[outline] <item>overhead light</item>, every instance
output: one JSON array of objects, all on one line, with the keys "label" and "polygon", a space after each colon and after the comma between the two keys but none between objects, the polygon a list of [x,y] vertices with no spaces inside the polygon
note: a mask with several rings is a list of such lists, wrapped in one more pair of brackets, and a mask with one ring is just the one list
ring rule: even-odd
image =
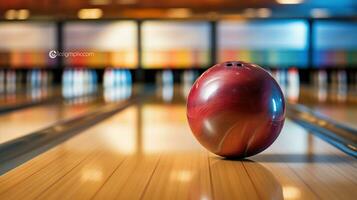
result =
[{"label": "overhead light", "polygon": [[301,197],[301,190],[300,192],[299,188],[292,186],[283,186],[282,191],[283,189],[283,195],[284,199],[297,199]]},{"label": "overhead light", "polygon": [[23,20],[28,19],[30,15],[30,11],[27,9],[22,9],[18,10],[10,9],[5,12],[5,18],[8,20],[16,20],[14,19]]},{"label": "overhead light", "polygon": [[186,18],[191,16],[192,14],[191,10],[186,8],[180,8],[176,9],[169,9],[167,12],[168,17],[177,18]]},{"label": "overhead light", "polygon": [[256,17],[256,13],[255,9],[252,8],[248,8],[243,11],[243,16],[246,17]]},{"label": "overhead light", "polygon": [[93,169],[84,169],[80,172],[82,173],[81,176],[81,180],[88,182],[100,182],[103,178],[103,172],[102,172],[103,170],[95,168],[91,168]]},{"label": "overhead light", "polygon": [[5,18],[8,20],[13,20],[17,18],[17,11],[13,9],[9,9],[11,10],[7,10],[5,13]]},{"label": "overhead light", "polygon": [[258,17],[265,18],[270,17],[272,12],[270,9],[266,8],[260,8],[258,9],[257,9],[256,13]]},{"label": "overhead light", "polygon": [[330,16],[330,15],[327,9],[319,8],[314,8],[316,9],[312,9],[310,13],[312,17],[317,18],[326,18]]},{"label": "overhead light", "polygon": [[83,19],[97,19],[102,17],[103,13],[103,12],[101,9],[97,8],[91,8],[89,9],[80,9],[78,12],[78,18]]},{"label": "overhead light", "polygon": [[18,14],[17,18],[21,20],[25,20],[25,19],[29,18],[30,14],[30,13],[28,9],[22,9],[18,10],[17,16]]},{"label": "overhead light", "polygon": [[303,2],[303,0],[275,0],[278,2],[276,3],[283,4],[299,4]]},{"label": "overhead light", "polygon": [[183,182],[187,182],[191,180],[192,178],[192,172],[188,170],[182,170],[178,171],[172,171],[170,175],[171,179],[178,180],[176,181]]},{"label": "overhead light", "polygon": [[91,0],[88,2],[92,5],[107,5],[111,3],[111,0]]}]

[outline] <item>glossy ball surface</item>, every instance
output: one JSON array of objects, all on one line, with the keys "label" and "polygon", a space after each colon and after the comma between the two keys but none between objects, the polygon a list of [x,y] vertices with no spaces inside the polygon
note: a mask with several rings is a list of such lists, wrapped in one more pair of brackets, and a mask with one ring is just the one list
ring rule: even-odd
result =
[{"label": "glossy ball surface", "polygon": [[278,84],[272,76],[262,68],[257,65],[238,61],[232,61],[214,65],[203,73],[195,82],[190,91],[187,102],[187,116],[190,127],[194,135],[201,144],[211,152],[224,157],[231,157],[242,158],[254,155],[268,148],[275,140],[278,136],[283,126],[285,118],[285,102],[283,94]]}]

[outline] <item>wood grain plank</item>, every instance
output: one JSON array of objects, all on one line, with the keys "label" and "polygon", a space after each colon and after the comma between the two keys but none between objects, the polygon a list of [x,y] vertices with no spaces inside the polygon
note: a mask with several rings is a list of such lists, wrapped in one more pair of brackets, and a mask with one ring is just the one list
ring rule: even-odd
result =
[{"label": "wood grain plank", "polygon": [[180,153],[172,154],[162,155],[157,167],[141,199],[210,199],[211,195],[211,187],[209,171],[209,166],[206,152],[195,152],[188,154],[178,154]]},{"label": "wood grain plank", "polygon": [[100,187],[104,184],[105,180],[109,178],[116,168],[121,164],[125,157],[117,154],[109,153],[105,151],[98,150],[92,155],[87,159],[82,162],[73,169],[59,180],[53,184],[37,197],[35,199],[88,199],[92,197]]},{"label": "wood grain plank", "polygon": [[48,166],[53,162],[57,162],[61,163],[62,161],[66,162],[66,160],[72,160],[73,157],[78,160],[84,156],[75,152],[77,151],[68,151],[68,149],[76,149],[80,152],[80,149],[85,149],[89,150],[95,147],[95,143],[92,139],[90,134],[82,134],[76,136],[70,140],[63,143],[63,144],[52,149],[43,154],[42,154],[10,171],[0,177],[0,194],[1,194],[13,187],[16,186],[23,181],[37,173],[39,171],[46,167],[52,167]]},{"label": "wood grain plank", "polygon": [[243,165],[242,161],[232,160],[226,160],[217,156],[211,155],[210,158],[210,167],[212,179],[213,193],[214,194],[213,199],[260,199],[260,198],[254,185]]},{"label": "wood grain plank", "polygon": [[[124,139],[120,137],[112,137],[117,134],[111,130],[113,129],[108,130],[108,124],[115,128],[118,126],[124,130],[129,129],[133,131],[135,130],[131,126],[136,120],[130,120],[134,113],[132,109],[128,109],[103,123],[97,125],[83,132],[82,134],[75,137],[56,147],[55,148],[56,150],[46,152],[40,155],[36,158],[24,164],[25,165],[32,167],[33,162],[38,162],[38,166],[43,166],[34,168],[30,171],[26,171],[27,167],[20,167],[11,171],[9,174],[11,179],[8,181],[4,181],[10,178],[6,176],[1,177],[4,179],[0,186],[5,186],[0,188],[6,188],[2,194],[1,192],[1,197],[8,198],[20,199],[24,198],[31,199],[36,197],[58,181],[83,161],[94,156],[103,151],[116,152],[117,149],[113,149],[113,144],[108,146],[108,142],[114,140],[116,141]],[[45,159],[53,157],[57,158],[48,164]],[[19,177],[16,179],[12,179],[11,175]],[[56,152],[61,152],[61,156],[57,156]],[[115,159],[117,156],[112,155],[111,158]],[[128,124],[128,120],[133,122]],[[126,134],[121,134],[126,138]],[[132,132],[128,132],[129,134],[133,134]],[[108,131],[110,135],[107,135]]]},{"label": "wood grain plank", "polygon": [[139,155],[140,156],[133,156],[125,160],[115,171],[108,179],[99,191],[95,195],[94,199],[98,200],[107,199],[140,199],[153,173],[157,166],[160,156],[158,155],[147,155],[143,156]]},{"label": "wood grain plank", "polygon": [[[295,130],[293,134],[285,134],[283,132],[277,143],[272,146],[273,156],[275,152],[276,159],[285,162],[296,174],[311,190],[315,194],[321,199],[354,199],[357,195],[356,185],[352,178],[357,171],[352,165],[353,161],[343,153],[315,136],[309,135],[307,131],[295,129],[296,124],[289,124],[289,128]],[[301,143],[299,145],[293,144],[292,141]],[[351,178],[346,178],[347,174],[351,174]],[[277,152],[284,152],[286,155],[279,153]],[[293,157],[289,160],[289,154]]]},{"label": "wood grain plank", "polygon": [[23,180],[15,186],[6,191],[0,195],[0,199],[34,199],[49,187],[58,181],[75,167],[81,163],[82,161],[86,159],[87,155],[81,154],[73,154],[73,153],[69,156],[63,157],[60,162],[53,162],[40,171],[27,178]]}]

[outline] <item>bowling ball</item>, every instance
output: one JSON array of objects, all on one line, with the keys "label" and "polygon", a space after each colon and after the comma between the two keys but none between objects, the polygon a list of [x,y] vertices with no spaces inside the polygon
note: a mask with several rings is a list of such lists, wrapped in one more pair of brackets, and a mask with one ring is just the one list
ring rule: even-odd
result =
[{"label": "bowling ball", "polygon": [[203,73],[194,83],[189,93],[187,101],[187,118],[191,129],[194,135],[203,146],[215,154],[225,157],[243,158],[254,155],[268,148],[277,138],[283,126],[285,118],[285,102],[283,94],[278,84],[270,74],[258,65],[239,61],[230,61],[214,65]]}]

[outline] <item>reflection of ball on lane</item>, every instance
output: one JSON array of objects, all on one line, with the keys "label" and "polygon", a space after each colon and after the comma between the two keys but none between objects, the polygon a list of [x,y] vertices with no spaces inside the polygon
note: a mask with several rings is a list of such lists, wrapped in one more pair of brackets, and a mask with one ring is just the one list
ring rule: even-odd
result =
[{"label": "reflection of ball on lane", "polygon": [[190,127],[195,136],[201,144],[213,153],[226,157],[247,157],[259,153],[271,145],[275,140],[279,134],[284,123],[285,115],[285,103],[282,91],[277,83],[270,74],[260,67],[253,64],[237,61],[218,64],[209,69],[198,78],[191,89],[188,97],[187,106],[187,116]]}]

